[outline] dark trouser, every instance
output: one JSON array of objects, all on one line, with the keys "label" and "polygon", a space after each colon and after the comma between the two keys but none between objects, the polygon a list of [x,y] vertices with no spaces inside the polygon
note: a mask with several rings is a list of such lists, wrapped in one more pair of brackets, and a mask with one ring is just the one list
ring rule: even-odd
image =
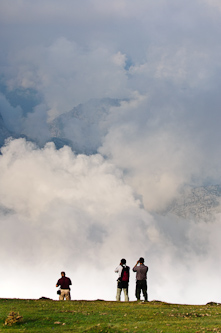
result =
[{"label": "dark trouser", "polygon": [[137,280],[136,283],[136,291],[135,295],[138,301],[139,300],[140,300],[141,289],[143,294],[145,301],[149,300],[148,299],[147,292],[147,281],[145,280]]}]

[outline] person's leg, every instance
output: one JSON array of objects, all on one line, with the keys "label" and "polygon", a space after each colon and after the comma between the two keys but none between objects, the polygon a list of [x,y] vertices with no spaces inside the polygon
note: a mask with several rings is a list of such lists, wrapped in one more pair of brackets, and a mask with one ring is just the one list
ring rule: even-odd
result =
[{"label": "person's leg", "polygon": [[59,296],[59,300],[64,300],[65,292],[64,290],[61,290],[61,294]]},{"label": "person's leg", "polygon": [[135,295],[138,301],[139,300],[140,300],[141,286],[140,281],[136,281],[136,290]]},{"label": "person's leg", "polygon": [[117,290],[116,301],[120,301],[122,288],[122,282],[118,280],[117,283]]},{"label": "person's leg", "polygon": [[147,282],[146,281],[142,281],[142,291],[145,301],[149,300],[148,299],[147,288]]},{"label": "person's leg", "polygon": [[123,288],[124,294],[124,300],[128,302],[129,301],[128,294],[128,288]]},{"label": "person's leg", "polygon": [[120,301],[120,298],[122,289],[121,288],[117,288],[117,290],[116,301]]},{"label": "person's leg", "polygon": [[70,294],[70,290],[65,290],[65,296],[66,300],[70,300],[71,299]]}]

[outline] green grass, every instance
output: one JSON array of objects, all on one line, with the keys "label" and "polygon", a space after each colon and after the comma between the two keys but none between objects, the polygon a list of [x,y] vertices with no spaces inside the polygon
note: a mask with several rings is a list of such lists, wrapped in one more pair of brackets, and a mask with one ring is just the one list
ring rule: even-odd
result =
[{"label": "green grass", "polygon": [[[127,302],[91,301],[64,301],[40,300],[4,299],[0,299],[0,332],[98,332],[111,332],[115,333],[122,332],[166,332],[170,333],[185,332],[212,332],[214,333],[221,332],[221,304],[212,303],[205,305],[190,305],[170,304],[156,301],[148,302]],[[4,326],[5,320],[11,311],[19,312],[23,319],[21,323],[16,323],[11,326]]]}]

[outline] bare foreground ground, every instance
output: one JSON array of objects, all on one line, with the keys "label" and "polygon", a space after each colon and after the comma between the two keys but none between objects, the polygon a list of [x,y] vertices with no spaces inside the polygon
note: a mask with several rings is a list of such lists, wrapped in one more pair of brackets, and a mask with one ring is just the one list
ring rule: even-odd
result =
[{"label": "bare foreground ground", "polygon": [[205,305],[193,305],[171,304],[158,301],[144,302],[113,302],[100,300],[92,301],[65,301],[61,302],[48,299],[31,300],[19,299],[0,299],[0,332],[116,332],[166,332],[170,333],[181,332],[208,332],[221,333],[221,304],[212,302]]}]

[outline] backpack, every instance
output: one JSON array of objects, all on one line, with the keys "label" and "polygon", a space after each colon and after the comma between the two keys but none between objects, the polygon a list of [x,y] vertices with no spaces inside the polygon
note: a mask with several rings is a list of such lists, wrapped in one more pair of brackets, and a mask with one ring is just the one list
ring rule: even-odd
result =
[{"label": "backpack", "polygon": [[123,267],[121,274],[121,281],[123,282],[124,281],[125,282],[129,282],[129,267],[127,266],[125,267]]}]

